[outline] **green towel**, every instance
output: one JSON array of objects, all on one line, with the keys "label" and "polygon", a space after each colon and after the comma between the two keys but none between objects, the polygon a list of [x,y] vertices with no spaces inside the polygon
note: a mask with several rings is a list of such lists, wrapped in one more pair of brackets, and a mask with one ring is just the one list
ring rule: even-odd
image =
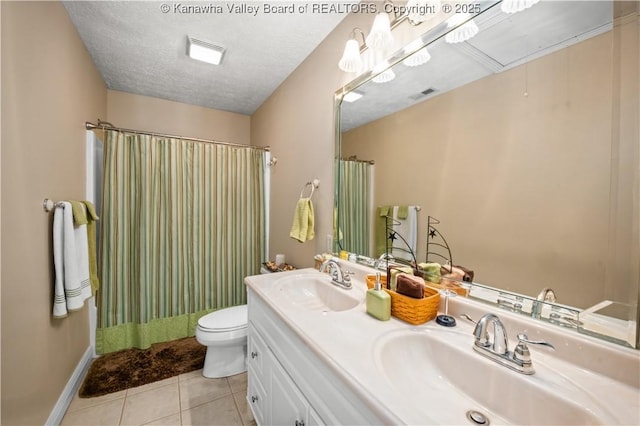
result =
[{"label": "green towel", "polygon": [[376,218],[375,225],[375,243],[376,251],[374,256],[377,258],[384,253],[386,253],[387,247],[386,245],[387,241],[386,216],[389,214],[390,206],[382,206],[378,208],[378,214]]},{"label": "green towel", "polygon": [[[334,238],[337,238],[337,241],[333,241],[334,247],[337,245],[342,247],[343,235],[341,228],[338,225],[338,209],[334,207],[333,224],[333,232]],[[331,248],[330,252],[333,252],[333,248]]]},{"label": "green towel", "polygon": [[441,279],[441,271],[440,273],[441,265],[438,263],[433,262],[429,263],[418,263],[418,269],[424,272],[424,278],[428,281],[435,283],[440,283]]},{"label": "green towel", "polygon": [[294,218],[290,233],[290,237],[293,238],[302,243],[313,239],[315,234],[314,227],[314,214],[313,205],[310,198],[302,198],[298,200],[294,214]]},{"label": "green towel", "polygon": [[99,287],[99,281],[97,272],[96,247],[96,225],[95,223],[99,218],[92,203],[88,201],[82,201],[86,209],[87,230],[89,257],[89,267],[90,279],[92,290],[94,296]]},{"label": "green towel", "polygon": [[87,216],[85,212],[85,209],[82,202],[76,201],[69,201],[72,207],[72,210],[74,222],[74,226],[78,226],[87,225],[88,221]]},{"label": "green towel", "polygon": [[397,217],[399,219],[407,219],[408,215],[409,206],[398,206]]}]

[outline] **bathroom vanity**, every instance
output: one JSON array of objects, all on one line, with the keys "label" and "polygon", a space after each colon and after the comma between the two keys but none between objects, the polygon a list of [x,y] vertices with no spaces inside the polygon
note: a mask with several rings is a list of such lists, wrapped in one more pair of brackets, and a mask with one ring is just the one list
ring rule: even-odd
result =
[{"label": "bathroom vanity", "polygon": [[[374,271],[345,261],[349,269],[355,272],[352,289],[348,290],[332,285],[330,277],[311,268],[278,274],[247,277],[249,321],[248,348],[248,403],[258,424],[314,425],[319,424],[463,424],[623,424],[640,424],[640,355],[637,351],[572,333],[461,297],[450,299],[450,313],[457,318],[458,326],[451,328],[441,327],[433,321],[416,327],[396,319],[381,322],[365,313],[365,274]],[[460,316],[465,314],[477,320],[489,311],[500,317],[509,338],[509,350],[514,348],[517,333],[524,332],[533,340],[547,340],[557,349],[530,347],[535,375],[523,375],[500,365],[474,351],[473,324]]]}]

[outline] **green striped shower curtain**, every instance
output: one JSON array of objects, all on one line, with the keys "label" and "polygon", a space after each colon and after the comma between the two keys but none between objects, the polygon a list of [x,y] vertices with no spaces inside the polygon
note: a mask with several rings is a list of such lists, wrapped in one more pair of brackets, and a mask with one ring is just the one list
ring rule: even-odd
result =
[{"label": "green striped shower curtain", "polygon": [[353,253],[370,255],[371,217],[373,170],[373,166],[367,162],[347,160],[338,160],[336,181],[339,186],[337,225],[334,231],[334,238],[338,243],[340,249]]},{"label": "green striped shower curtain", "polygon": [[96,333],[97,353],[107,353],[130,347],[146,348],[155,343],[194,335],[197,321],[205,313],[221,308],[246,303],[245,276],[257,274],[266,252],[265,187],[266,152],[256,149],[107,131],[105,135],[101,254],[101,287],[98,293],[98,325]]}]

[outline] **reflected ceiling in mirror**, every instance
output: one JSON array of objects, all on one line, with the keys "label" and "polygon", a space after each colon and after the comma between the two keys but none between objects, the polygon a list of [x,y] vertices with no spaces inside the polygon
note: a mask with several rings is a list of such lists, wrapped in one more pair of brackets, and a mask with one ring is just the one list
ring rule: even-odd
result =
[{"label": "reflected ceiling in mirror", "polygon": [[441,38],[427,47],[432,59],[420,66],[410,67],[400,63],[393,67],[396,78],[388,83],[377,83],[370,81],[355,90],[363,96],[355,102],[344,102],[341,107],[341,131],[344,132],[431,98],[492,74],[502,72],[529,61],[610,30],[612,26],[613,12],[610,2],[585,1],[578,8],[573,1],[542,1],[529,9],[512,15],[503,13],[496,4],[473,19],[481,29],[477,35],[466,42],[453,44],[447,43]]}]

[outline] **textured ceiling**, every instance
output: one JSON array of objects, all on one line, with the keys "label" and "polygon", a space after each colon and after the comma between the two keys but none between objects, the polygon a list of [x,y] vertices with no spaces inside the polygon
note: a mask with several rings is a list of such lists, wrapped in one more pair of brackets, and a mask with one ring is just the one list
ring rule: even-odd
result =
[{"label": "textured ceiling", "polygon": [[[296,8],[304,2],[221,2],[217,1],[182,2],[128,1],[121,2],[85,1],[68,1],[63,4],[109,89],[176,101],[210,108],[251,115],[338,24],[347,15],[335,13],[300,13],[295,10],[276,10],[275,6],[292,5]],[[216,66],[193,60],[186,56],[187,35],[225,47],[226,51],[221,65]]]}]

